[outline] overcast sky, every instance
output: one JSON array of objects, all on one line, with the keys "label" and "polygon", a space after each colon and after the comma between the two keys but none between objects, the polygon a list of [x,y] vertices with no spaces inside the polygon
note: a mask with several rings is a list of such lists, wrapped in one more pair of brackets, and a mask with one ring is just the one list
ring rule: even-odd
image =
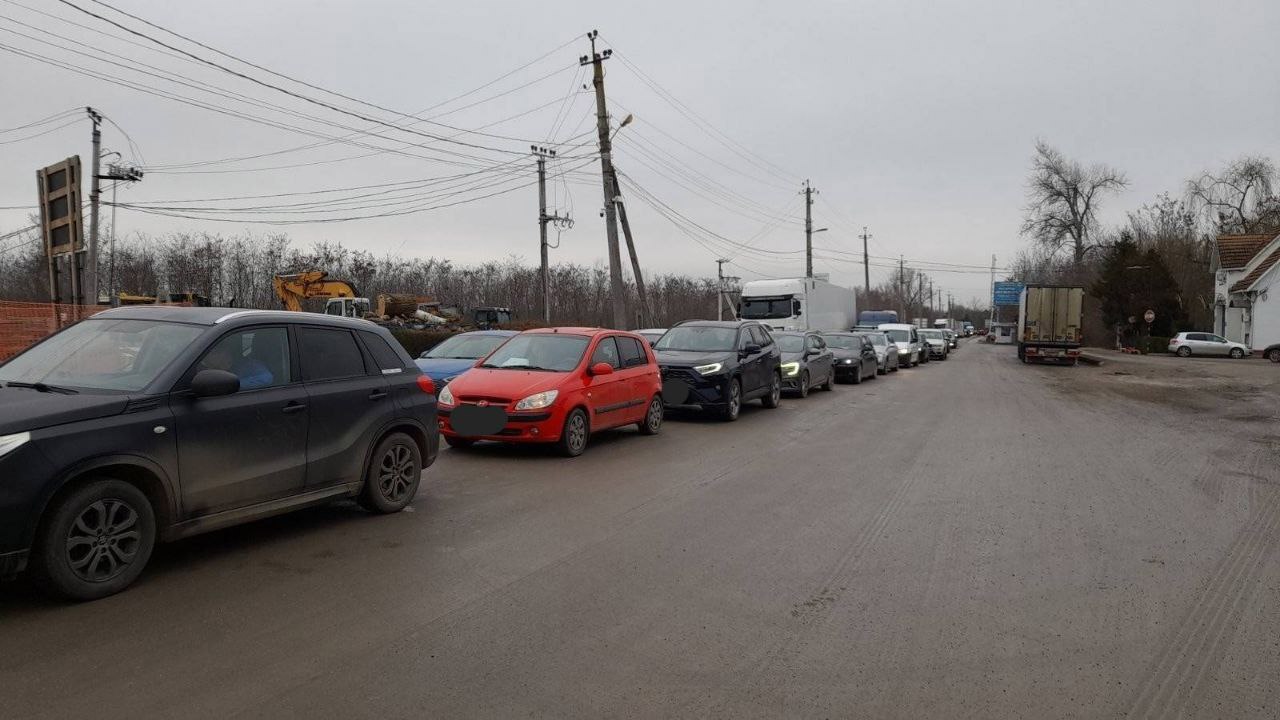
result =
[{"label": "overcast sky", "polygon": [[[78,106],[92,105],[130,134],[136,151],[108,124],[103,145],[150,169],[143,183],[120,191],[120,202],[139,203],[318,190],[451,176],[508,162],[489,185],[451,196],[411,196],[439,185],[383,196],[403,203],[346,212],[365,214],[470,199],[533,180],[528,140],[564,140],[591,130],[591,96],[582,90],[577,58],[589,49],[583,33],[595,27],[616,55],[605,64],[614,121],[632,111],[637,120],[617,135],[619,169],[671,209],[747,250],[701,236],[704,248],[635,196],[627,201],[643,267],[713,277],[717,255],[735,259],[726,271],[745,278],[803,273],[801,182],[808,177],[821,192],[814,209],[819,270],[848,285],[862,284],[862,265],[831,251],[862,252],[856,233],[868,225],[874,265],[901,254],[910,260],[986,267],[994,253],[1004,265],[1025,242],[1018,233],[1033,142],[1041,137],[1077,160],[1109,162],[1127,172],[1132,186],[1103,209],[1107,223],[1165,191],[1179,192],[1186,178],[1248,152],[1280,157],[1280,1],[1200,2],[695,2],[591,3],[233,0],[211,3],[111,0],[111,5],[271,70],[399,112],[428,111],[438,124],[488,133],[454,138],[483,148],[442,143],[344,116],[214,70],[40,15],[36,10],[148,44],[55,0],[0,0],[0,44],[336,137],[367,127],[395,140],[359,135],[357,141],[398,151],[332,162],[373,151],[341,142],[227,164],[164,167],[279,151],[317,142],[316,137],[244,121],[0,52],[0,128],[12,128]],[[120,210],[120,231],[286,232],[301,245],[330,238],[366,250],[448,258],[462,264],[515,255],[537,263],[537,189],[525,187],[453,207],[360,221],[280,227],[165,217]],[[72,154],[89,161],[89,122],[58,122],[0,135],[0,206],[35,205],[33,170]],[[552,184],[553,203],[576,219],[552,260],[605,262],[599,164],[578,160],[552,166],[581,168]],[[36,40],[69,44],[42,32],[57,32],[97,52],[110,52],[272,105],[253,107],[59,50]],[[986,296],[987,274],[931,271],[935,282],[961,299]],[[396,116],[236,64],[238,70],[380,119]],[[71,2],[219,62],[232,62],[112,12],[91,0]],[[27,224],[26,209],[0,210],[0,234]],[[214,207],[309,201],[303,197],[211,203]],[[537,63],[447,105],[438,104],[484,85],[554,50]],[[562,153],[577,157],[596,148],[587,134]],[[457,131],[425,123],[418,130],[441,137]],[[873,284],[888,276],[888,268],[872,267]],[[254,217],[316,217],[265,211]]]}]

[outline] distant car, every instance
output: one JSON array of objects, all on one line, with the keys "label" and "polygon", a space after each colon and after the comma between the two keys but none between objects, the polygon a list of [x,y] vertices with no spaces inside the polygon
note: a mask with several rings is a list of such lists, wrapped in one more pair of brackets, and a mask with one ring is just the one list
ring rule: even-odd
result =
[{"label": "distant car", "polygon": [[458,376],[472,368],[479,359],[486,356],[508,339],[519,332],[509,330],[486,330],[462,333],[448,338],[429,350],[422,353],[414,362],[427,376],[431,378],[438,389],[442,388]]},{"label": "distant car", "polygon": [[855,384],[861,383],[864,378],[870,377],[874,378],[878,373],[880,363],[874,346],[866,333],[828,332],[820,335],[832,352],[837,382],[851,382]]},{"label": "distant car", "polygon": [[965,337],[969,337],[975,334],[975,328],[973,324],[966,321],[963,326],[963,334]]},{"label": "distant car", "polygon": [[811,389],[817,387],[829,391],[833,389],[836,376],[833,354],[817,331],[798,332],[780,331],[772,333],[782,352],[782,363],[783,391],[795,393],[800,397],[807,397]]},{"label": "distant car", "polygon": [[655,329],[645,329],[634,331],[638,334],[642,336],[651,347],[653,346],[662,335],[666,333],[667,329]]},{"label": "distant car", "polygon": [[943,332],[947,340],[950,349],[958,349],[958,335],[955,331],[948,329],[944,329]]},{"label": "distant car", "polygon": [[948,358],[949,352],[949,346],[943,330],[933,329],[920,329],[919,334],[926,347],[931,359],[937,359],[944,360]]},{"label": "distant car", "polygon": [[1280,342],[1269,346],[1264,349],[1262,354],[1264,358],[1268,359],[1274,363],[1280,363]]},{"label": "distant car", "polygon": [[79,600],[97,599],[123,590],[141,574],[157,544],[333,500],[353,497],[372,513],[397,513],[417,495],[423,470],[434,462],[439,447],[434,387],[388,330],[366,321],[313,313],[197,307],[139,306],[106,310],[52,335],[0,365],[0,577],[11,576],[29,565],[37,580],[58,595]]},{"label": "distant car", "polygon": [[465,448],[481,440],[517,443],[555,443],[562,454],[573,458],[583,453],[592,434],[605,429],[635,424],[643,435],[658,434],[663,420],[660,373],[652,351],[641,337],[633,333],[592,328],[542,328],[522,332],[508,340],[470,371],[449,383],[438,395],[441,433],[450,447]]},{"label": "distant car", "polygon": [[758,398],[766,409],[779,407],[782,388],[781,350],[764,324],[750,320],[730,321],[685,321],[668,330],[654,346],[662,373],[664,402],[668,408],[705,410],[719,414],[723,420],[733,421],[738,418],[743,402]]},{"label": "distant car", "polygon": [[878,331],[862,332],[872,344],[877,356],[878,366],[877,374],[883,375],[889,372],[895,372],[899,369],[898,352],[897,345],[889,340],[885,333]]},{"label": "distant car", "polygon": [[897,346],[899,367],[915,367],[921,362],[922,344],[917,328],[913,325],[900,323],[881,324],[878,329],[885,334],[889,340]]},{"label": "distant car", "polygon": [[1212,356],[1225,356],[1237,359],[1242,358],[1249,354],[1249,348],[1241,343],[1229,341],[1218,335],[1209,333],[1189,332],[1181,332],[1169,340],[1168,352],[1175,353],[1181,357],[1189,357],[1193,355]]}]

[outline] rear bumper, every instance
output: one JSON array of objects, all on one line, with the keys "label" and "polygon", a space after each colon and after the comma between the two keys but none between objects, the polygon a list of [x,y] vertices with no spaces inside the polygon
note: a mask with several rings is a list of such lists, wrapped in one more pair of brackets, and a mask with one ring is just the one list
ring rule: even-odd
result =
[{"label": "rear bumper", "polygon": [[0,554],[0,580],[6,580],[11,579],[26,568],[30,551],[25,549],[21,550]]}]

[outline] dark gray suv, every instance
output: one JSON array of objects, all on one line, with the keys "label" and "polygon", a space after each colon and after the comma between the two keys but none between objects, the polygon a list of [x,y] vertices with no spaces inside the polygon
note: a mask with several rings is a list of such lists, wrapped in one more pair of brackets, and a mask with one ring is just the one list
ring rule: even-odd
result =
[{"label": "dark gray suv", "polygon": [[173,540],[344,497],[354,497],[369,511],[388,514],[402,510],[417,494],[421,473],[438,455],[435,387],[386,329],[365,321],[298,312],[145,306],[108,310],[56,333],[0,366],[0,577],[12,576],[27,567],[54,593],[73,599],[95,599],[123,590],[140,575],[157,541]]}]

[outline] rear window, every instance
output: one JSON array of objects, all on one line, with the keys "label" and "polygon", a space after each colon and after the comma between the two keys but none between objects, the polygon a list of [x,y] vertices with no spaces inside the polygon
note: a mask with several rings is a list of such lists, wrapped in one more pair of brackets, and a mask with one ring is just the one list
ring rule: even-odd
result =
[{"label": "rear window", "polygon": [[390,374],[404,369],[404,363],[399,354],[387,343],[385,339],[374,333],[368,332],[361,332],[360,334],[376,365],[385,374]]},{"label": "rear window", "polygon": [[303,372],[303,379],[307,381],[318,381],[358,376],[366,374],[362,355],[351,332],[346,330],[305,327],[297,327]]},{"label": "rear window", "polygon": [[647,364],[647,357],[641,343],[633,338],[620,336],[614,337],[620,353],[623,367],[634,367]]}]

